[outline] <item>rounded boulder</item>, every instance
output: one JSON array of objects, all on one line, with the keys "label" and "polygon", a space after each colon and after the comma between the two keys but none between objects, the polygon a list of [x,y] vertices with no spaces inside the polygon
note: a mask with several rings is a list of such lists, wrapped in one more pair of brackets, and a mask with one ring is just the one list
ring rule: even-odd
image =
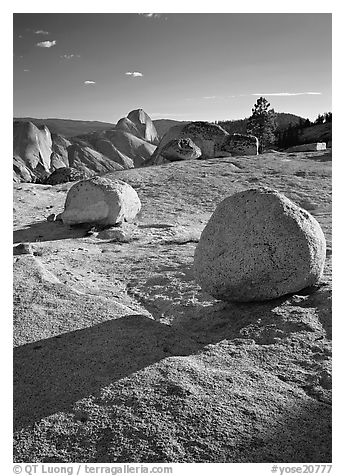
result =
[{"label": "rounded boulder", "polygon": [[194,262],[194,271],[196,280],[203,290],[219,300],[234,302],[264,301],[299,291],[307,287],[317,284],[323,272],[326,254],[326,244],[324,235],[318,222],[305,210],[299,207],[279,192],[266,188],[258,188],[237,193],[225,199],[219,204],[203,231],[195,251]]},{"label": "rounded boulder", "polygon": [[141,203],[136,191],[128,184],[122,181],[103,177],[96,176],[89,179],[80,181],[71,187],[67,195],[64,210],[60,216],[63,222],[70,225],[84,223],[92,223],[102,225],[113,225],[134,219],[141,209]]}]

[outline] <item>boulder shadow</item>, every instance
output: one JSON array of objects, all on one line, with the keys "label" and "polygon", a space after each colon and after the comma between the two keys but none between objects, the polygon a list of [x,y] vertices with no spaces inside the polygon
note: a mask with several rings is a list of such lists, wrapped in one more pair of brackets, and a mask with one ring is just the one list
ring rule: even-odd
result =
[{"label": "boulder shadow", "polygon": [[[184,264],[177,268],[163,266],[156,269],[157,274],[140,285],[140,290],[144,292],[148,298],[144,305],[154,318],[158,321],[162,318],[161,306],[155,306],[154,295],[164,296],[166,304],[165,315],[167,319],[171,316],[170,325],[178,331],[186,333],[201,345],[206,345],[216,343],[222,340],[253,340],[258,344],[268,345],[276,343],[279,339],[288,337],[295,333],[306,332],[313,330],[313,321],[308,318],[302,319],[297,313],[287,316],[279,311],[280,307],[290,306],[308,307],[312,306],[317,309],[319,320],[325,331],[327,338],[331,338],[331,313],[330,304],[326,302],[329,293],[325,293],[323,285],[306,288],[296,293],[290,293],[274,299],[264,301],[242,302],[224,302],[215,299],[201,290],[195,283],[188,288],[188,284],[194,282],[193,270],[191,266]],[[176,277],[181,284],[184,291],[183,295],[177,291]],[[300,301],[299,296],[308,297],[304,303]],[[169,275],[167,271],[174,272]]]},{"label": "boulder shadow", "polygon": [[272,428],[267,433],[264,438],[258,437],[251,440],[249,447],[243,448],[243,452],[248,462],[263,463],[273,463],[279,461],[282,463],[314,463],[316,462],[326,464],[332,462],[332,410],[330,405],[320,403],[312,400],[303,401],[288,408],[275,419],[272,419]]},{"label": "boulder shadow", "polygon": [[172,355],[187,355],[197,350],[193,340],[171,328],[142,315],[128,315],[124,317],[104,322],[95,326],[62,334],[14,348],[13,374],[14,378],[13,392],[14,398],[14,430],[18,429],[59,411],[71,411],[74,403],[82,398],[95,393],[102,388],[132,374],[141,369]]},{"label": "boulder shadow", "polygon": [[46,221],[41,221],[30,224],[25,228],[13,231],[13,244],[29,242],[37,242],[61,240],[71,238],[78,238],[85,237],[88,231],[91,227],[91,225],[79,226],[73,226],[65,225],[59,221],[50,222]]}]

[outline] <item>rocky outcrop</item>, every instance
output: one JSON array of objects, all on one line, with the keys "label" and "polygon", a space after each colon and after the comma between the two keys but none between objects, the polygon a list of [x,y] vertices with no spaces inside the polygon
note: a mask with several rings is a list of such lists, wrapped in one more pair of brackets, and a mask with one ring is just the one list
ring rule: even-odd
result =
[{"label": "rocky outcrop", "polygon": [[237,193],[227,198],[219,204],[203,231],[195,252],[194,263],[195,276],[202,289],[217,299],[228,301],[262,301],[297,292],[318,282],[322,274],[326,256],[326,244],[324,235],[318,222],[306,211],[297,206],[283,195],[272,189],[260,188]]},{"label": "rocky outcrop", "polygon": [[158,165],[163,163],[167,163],[175,161],[195,159],[199,158],[201,155],[201,149],[189,138],[183,138],[181,139],[174,139],[167,143],[162,149],[160,154],[156,156],[154,161],[149,161],[148,164],[151,165]]},{"label": "rocky outcrop", "polygon": [[220,126],[206,122],[198,121],[200,122],[192,122],[175,126],[169,129],[160,142],[151,160],[154,161],[160,156],[163,149],[171,140],[185,138],[189,138],[201,149],[201,159],[207,159],[222,156],[223,154],[221,147],[225,139],[229,134]]},{"label": "rocky outcrop", "polygon": [[119,152],[133,161],[134,167],[141,167],[149,160],[156,149],[156,146],[130,133],[115,129],[115,130],[106,131],[104,135],[105,138],[110,141]]},{"label": "rocky outcrop", "polygon": [[61,135],[55,134],[52,133],[52,154],[50,159],[51,163],[51,169],[56,169],[69,166],[68,157],[68,153],[67,148],[73,143]]},{"label": "rocky outcrop", "polygon": [[77,144],[72,144],[68,149],[68,158],[69,166],[74,168],[84,173],[88,177],[89,177],[95,174],[103,174],[112,171],[123,170],[123,167],[117,163],[100,153],[89,147],[83,147]]},{"label": "rocky outcrop", "polygon": [[32,122],[21,122],[17,121],[13,123],[13,160],[15,181],[35,181],[43,176],[47,176],[51,171],[52,139],[49,129],[44,126],[36,127]]},{"label": "rocky outcrop", "polygon": [[113,129],[98,132],[94,132],[74,139],[74,141],[83,141],[85,145],[93,148],[120,165],[125,169],[136,167],[140,167],[146,164],[151,157],[155,150],[158,142],[158,136],[154,126],[149,116],[141,109],[130,112],[126,118],[121,118]]},{"label": "rocky outcrop", "polygon": [[129,169],[134,167],[133,160],[118,150],[111,141],[104,138],[105,139],[100,139],[95,142],[95,146],[96,150],[100,152],[104,155],[117,163],[123,167],[123,169]]},{"label": "rocky outcrop", "polygon": [[314,151],[325,150],[326,148],[326,143],[324,142],[319,142],[315,143],[304,144],[293,146],[285,150],[285,152],[301,152]]},{"label": "rocky outcrop", "polygon": [[64,211],[59,216],[65,224],[74,225],[72,224],[91,223],[101,225],[113,225],[132,220],[139,213],[141,206],[140,200],[135,190],[129,185],[123,181],[97,176],[90,179],[81,181],[72,186],[67,194]]},{"label": "rocky outcrop", "polygon": [[78,181],[87,178],[84,173],[74,168],[68,167],[62,167],[57,169],[46,179],[45,183],[51,185],[55,185],[69,182]]},{"label": "rocky outcrop", "polygon": [[221,147],[221,151],[232,156],[251,155],[258,155],[258,151],[259,143],[258,139],[252,135],[248,135],[235,133],[226,137]]},{"label": "rocky outcrop", "polygon": [[130,112],[127,117],[120,120],[114,129],[94,132],[81,136],[69,139],[57,134],[51,134],[48,128],[44,126],[37,127],[30,122],[20,121],[14,122],[13,159],[13,182],[44,182],[54,170],[65,167],[71,167],[80,170],[85,176],[90,177],[95,174],[99,174],[142,166],[149,160],[156,148],[158,141],[157,132],[150,118],[141,108]]}]

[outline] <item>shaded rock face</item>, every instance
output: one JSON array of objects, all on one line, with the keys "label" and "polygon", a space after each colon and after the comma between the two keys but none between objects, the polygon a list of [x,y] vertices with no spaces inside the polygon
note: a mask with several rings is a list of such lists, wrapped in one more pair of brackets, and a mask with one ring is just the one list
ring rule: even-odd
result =
[{"label": "shaded rock face", "polygon": [[52,147],[51,164],[51,168],[56,169],[64,167],[68,167],[69,164],[68,159],[68,152],[67,150],[71,143],[69,140],[62,136],[57,134],[52,134]]},{"label": "shaded rock face", "polygon": [[289,293],[297,292],[318,282],[322,274],[326,256],[326,244],[323,232],[318,222],[306,211],[297,206],[283,195],[272,189],[260,188],[237,193],[227,198],[219,204],[203,231],[194,255],[194,270],[196,279],[204,291],[221,300],[242,302],[270,300]]},{"label": "shaded rock face", "polygon": [[145,112],[143,109],[132,110],[125,118],[120,119],[115,127],[115,129],[132,134],[139,138],[156,145],[159,141],[158,134],[154,125],[151,119]]},{"label": "shaded rock face", "polygon": [[129,185],[123,181],[96,176],[90,179],[81,181],[71,187],[67,195],[64,210],[60,216],[64,224],[74,225],[72,224],[90,223],[102,225],[112,225],[132,220],[139,213],[141,206],[140,200],[135,190]]},{"label": "shaded rock face", "polygon": [[199,147],[201,151],[200,159],[205,159],[217,157],[223,155],[221,147],[225,139],[229,134],[220,126],[206,122],[200,121],[198,122],[192,122],[175,126],[169,129],[168,132],[164,135],[152,157],[152,162],[154,163],[161,153],[163,149],[170,141],[174,139],[189,138],[193,141],[195,145]]},{"label": "shaded rock face", "polygon": [[133,161],[134,167],[140,167],[144,165],[149,160],[156,149],[156,146],[130,133],[115,129],[116,130],[110,130],[105,132],[105,138],[111,142],[119,152],[131,160]]},{"label": "shaded rock face", "polygon": [[87,177],[89,177],[95,174],[103,174],[107,172],[119,170],[123,170],[122,166],[100,153],[89,147],[84,147],[78,144],[72,144],[68,149],[68,158],[69,166],[79,170],[83,172]]},{"label": "shaded rock face", "polygon": [[171,141],[165,146],[163,148],[161,152],[161,156],[168,161],[176,161],[183,160],[196,159],[201,156],[201,151],[199,147],[195,145],[193,141],[189,138],[185,138],[183,139],[175,139]]},{"label": "shaded rock face", "polygon": [[313,151],[324,150],[327,148],[325,142],[316,142],[318,143],[303,144],[294,146],[289,148],[284,151],[286,152],[296,152]]},{"label": "shaded rock face", "polygon": [[68,167],[62,167],[57,169],[47,178],[47,179],[45,183],[51,185],[55,185],[63,183],[71,182],[84,179],[86,178],[84,173],[76,169]]},{"label": "shaded rock face", "polygon": [[250,155],[258,155],[259,140],[255,136],[235,133],[227,137],[226,137],[221,147],[222,152],[231,154],[231,156]]},{"label": "shaded rock face", "polygon": [[113,160],[123,167],[123,169],[129,169],[134,167],[133,160],[128,157],[122,153],[114,146],[110,140],[104,139],[98,139],[95,144],[95,148],[104,155]]}]

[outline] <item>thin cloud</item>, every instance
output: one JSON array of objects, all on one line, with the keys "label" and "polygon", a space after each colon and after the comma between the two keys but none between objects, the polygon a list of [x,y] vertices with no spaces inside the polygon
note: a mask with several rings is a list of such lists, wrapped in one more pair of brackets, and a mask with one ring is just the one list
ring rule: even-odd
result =
[{"label": "thin cloud", "polygon": [[27,69],[22,70],[25,72],[29,72],[31,70]]},{"label": "thin cloud", "polygon": [[161,13],[140,13],[138,14],[147,18],[159,19],[162,15]]},{"label": "thin cloud", "polygon": [[133,77],[143,77],[143,73],[135,71],[133,72],[126,72],[125,75]]},{"label": "thin cloud", "polygon": [[84,81],[84,84],[87,85],[91,85],[96,84],[96,82],[91,80],[88,80]]},{"label": "thin cloud", "polygon": [[212,99],[216,99],[217,96],[206,96],[202,97],[202,99],[206,99],[207,100]]},{"label": "thin cloud", "polygon": [[188,117],[188,114],[184,113],[168,113],[154,112],[149,114],[150,117],[153,118],[157,119],[158,118],[169,118],[184,117],[187,115]]},{"label": "thin cloud", "polygon": [[61,58],[69,60],[74,58],[78,58],[82,57],[78,54],[63,54],[65,55],[60,55],[60,59]]},{"label": "thin cloud", "polygon": [[323,93],[319,92],[295,92],[291,93],[287,92],[281,92],[277,93],[260,93],[250,94],[253,96],[291,96],[310,95],[320,95]]},{"label": "thin cloud", "polygon": [[49,35],[49,32],[48,32],[44,30],[38,30],[34,31],[35,34],[40,35]]},{"label": "thin cloud", "polygon": [[37,43],[36,45],[39,47],[45,48],[49,48],[55,46],[57,42],[55,41],[57,40],[52,40],[54,41],[45,41]]}]

